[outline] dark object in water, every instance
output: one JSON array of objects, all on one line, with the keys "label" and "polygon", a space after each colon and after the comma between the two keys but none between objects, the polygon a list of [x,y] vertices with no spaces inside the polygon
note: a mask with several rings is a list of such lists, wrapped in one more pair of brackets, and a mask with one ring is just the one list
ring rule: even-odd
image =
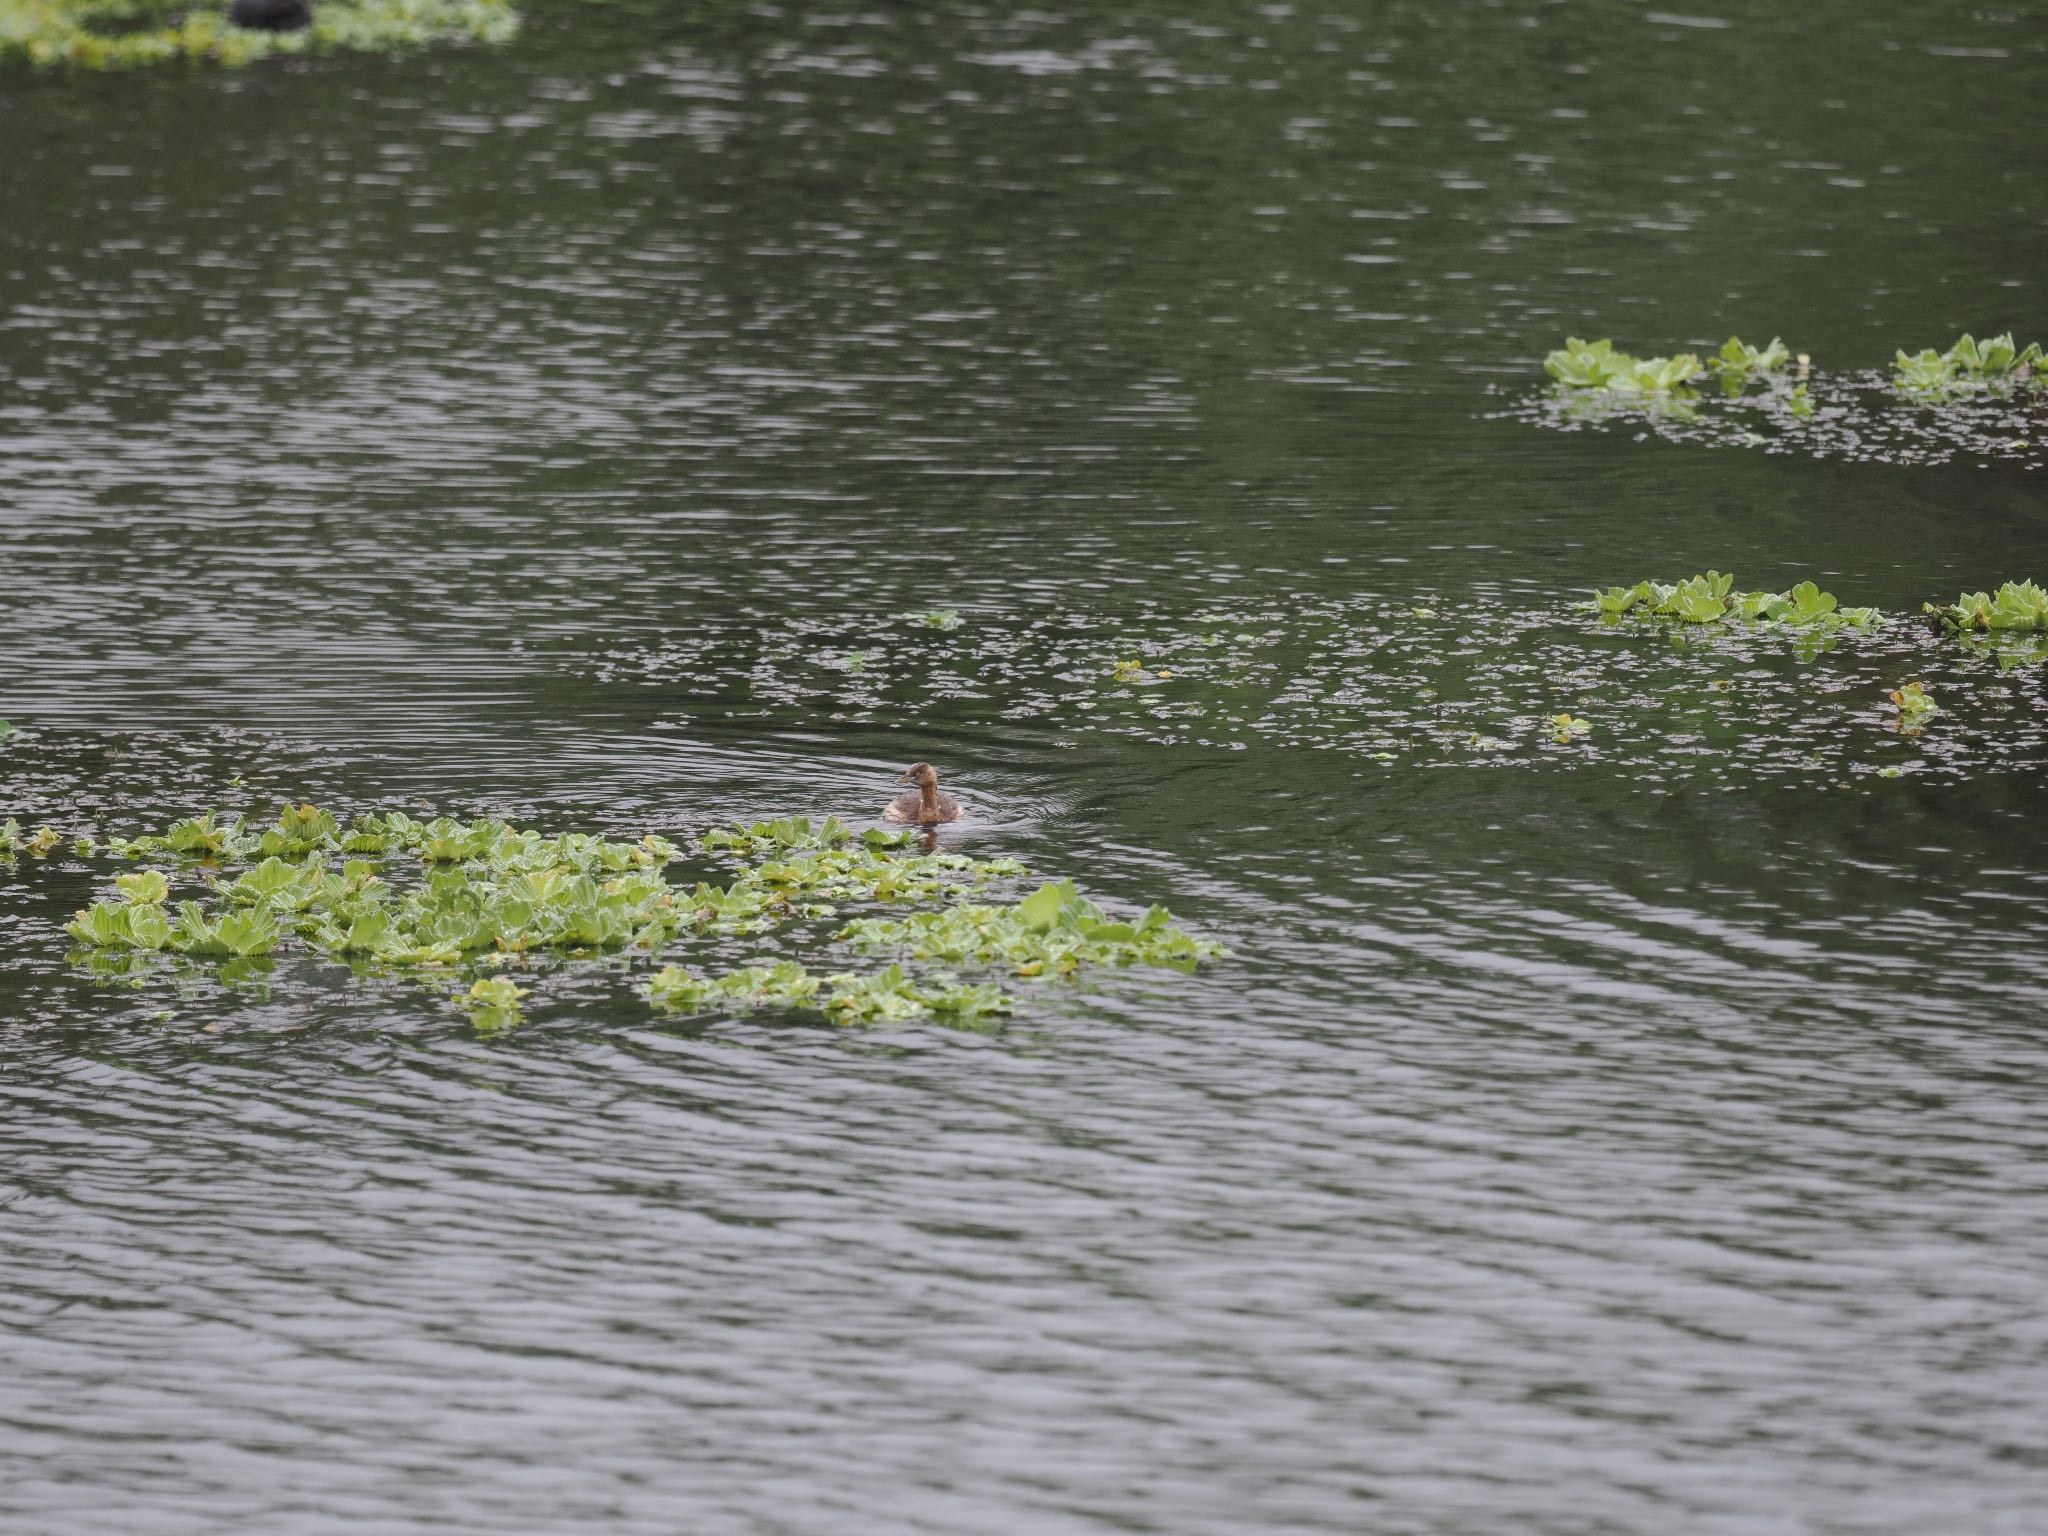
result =
[{"label": "dark object in water", "polygon": [[887,822],[927,825],[961,819],[962,812],[958,799],[938,792],[936,774],[929,764],[918,762],[899,776],[899,782],[911,782],[918,787],[897,797],[884,809],[883,818]]},{"label": "dark object in water", "polygon": [[302,29],[310,25],[312,16],[309,0],[233,0],[228,12],[228,19],[234,25],[248,29],[283,32]]}]

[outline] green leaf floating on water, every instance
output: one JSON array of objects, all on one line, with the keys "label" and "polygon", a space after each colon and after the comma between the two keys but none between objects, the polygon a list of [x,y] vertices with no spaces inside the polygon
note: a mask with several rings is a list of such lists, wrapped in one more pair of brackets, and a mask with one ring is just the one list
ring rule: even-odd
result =
[{"label": "green leaf floating on water", "polygon": [[465,1005],[474,1008],[513,1009],[518,1008],[520,1000],[528,994],[527,989],[520,988],[512,979],[500,976],[479,979],[465,992],[463,1000]]},{"label": "green leaf floating on water", "polygon": [[1889,693],[1888,697],[1899,712],[1899,726],[1902,731],[1915,734],[1928,716],[1938,711],[1938,704],[1920,681],[1912,681]]},{"label": "green leaf floating on water", "polygon": [[145,871],[137,873],[117,876],[115,883],[124,903],[130,905],[160,905],[168,899],[169,886],[166,877],[158,871]]},{"label": "green leaf floating on water", "polygon": [[178,918],[169,935],[168,947],[199,958],[223,959],[264,955],[274,950],[281,936],[277,915],[266,909],[236,910],[211,919],[199,901],[181,902]]},{"label": "green leaf floating on water", "polygon": [[1775,622],[1807,625],[1821,622],[1838,609],[1837,599],[1831,594],[1822,592],[1811,580],[1801,582],[1785,593],[1774,596],[1765,603],[1763,616]]},{"label": "green leaf floating on water", "polygon": [[161,905],[101,901],[77,913],[66,926],[66,933],[91,948],[112,949],[161,950],[169,943],[173,931]]}]

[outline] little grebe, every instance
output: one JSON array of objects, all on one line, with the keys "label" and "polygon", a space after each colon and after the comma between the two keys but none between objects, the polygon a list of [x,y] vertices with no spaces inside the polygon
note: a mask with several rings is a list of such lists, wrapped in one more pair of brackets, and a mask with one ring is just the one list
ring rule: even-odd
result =
[{"label": "little grebe", "polygon": [[962,814],[960,803],[953,796],[939,793],[936,773],[928,763],[917,763],[899,776],[898,782],[910,782],[918,787],[893,799],[883,811],[883,819],[888,822],[925,825],[958,820]]}]

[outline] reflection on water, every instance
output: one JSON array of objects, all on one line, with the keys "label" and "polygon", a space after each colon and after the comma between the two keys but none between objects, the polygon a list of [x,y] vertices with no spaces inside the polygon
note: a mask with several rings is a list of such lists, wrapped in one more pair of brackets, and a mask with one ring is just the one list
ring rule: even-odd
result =
[{"label": "reflection on water", "polygon": [[[1000,1033],[841,1031],[795,1015],[658,1021],[614,967],[545,978],[517,1032],[485,1041],[408,988],[302,958],[230,987],[204,974],[100,984],[66,966],[61,921],[107,873],[63,854],[2,869],[6,1524],[39,1531],[823,1531],[2032,1532],[2041,1501],[2043,1133],[2040,672],[1946,650],[1902,626],[1806,655],[1784,640],[1603,631],[1564,607],[1589,585],[1717,568],[1895,610],[2038,571],[2045,525],[2028,455],[1721,452],[1627,428],[1556,434],[1499,418],[1564,334],[1613,334],[1659,350],[1781,330],[1824,362],[2029,322],[2040,18],[1884,4],[1820,18],[1747,3],[1698,17],[1574,7],[1236,8],[1197,3],[1061,13],[543,5],[507,51],[116,81],[13,78],[0,102],[0,538],[4,814],[127,833],[195,809],[402,806],[634,834],[779,813],[872,815],[905,762],[929,758],[978,812],[960,845],[1173,910],[1235,954],[1194,980],[1130,971],[1042,997]],[[1880,700],[1911,672],[1945,703],[1916,742],[1891,731]],[[1560,709],[1595,724],[1570,745],[1541,732]],[[961,630],[910,629],[897,616],[942,606]]]}]

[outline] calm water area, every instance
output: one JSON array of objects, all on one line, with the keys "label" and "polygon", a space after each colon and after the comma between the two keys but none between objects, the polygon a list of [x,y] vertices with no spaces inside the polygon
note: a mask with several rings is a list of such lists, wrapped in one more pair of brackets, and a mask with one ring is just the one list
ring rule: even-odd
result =
[{"label": "calm water area", "polygon": [[[509,47],[101,77],[0,75],[0,716],[0,819],[130,835],[211,806],[268,818],[287,800],[679,839],[740,816],[874,816],[905,763],[931,759],[971,808],[951,845],[1073,879],[1117,911],[1156,901],[1233,952],[1193,977],[1135,969],[1037,989],[1000,1029],[845,1029],[797,1012],[661,1017],[626,964],[542,977],[517,1030],[481,1037],[438,995],[301,954],[236,986],[190,966],[111,986],[70,963],[62,923],[112,871],[64,853],[0,870],[0,1530],[30,1536],[790,1533],[2030,1536],[2048,1527],[2048,731],[2041,670],[1952,653],[1905,621],[1835,647],[1601,629],[1569,609],[1591,587],[1713,568],[1895,612],[2048,569],[2048,499],[2025,463],[1771,453],[1513,418],[1567,333],[1653,354],[1779,334],[1823,368],[1869,369],[1967,330],[2048,336],[2048,15],[2038,6],[1551,3],[539,4]],[[1918,740],[1896,731],[1883,694],[1919,676],[1945,705]]]}]

